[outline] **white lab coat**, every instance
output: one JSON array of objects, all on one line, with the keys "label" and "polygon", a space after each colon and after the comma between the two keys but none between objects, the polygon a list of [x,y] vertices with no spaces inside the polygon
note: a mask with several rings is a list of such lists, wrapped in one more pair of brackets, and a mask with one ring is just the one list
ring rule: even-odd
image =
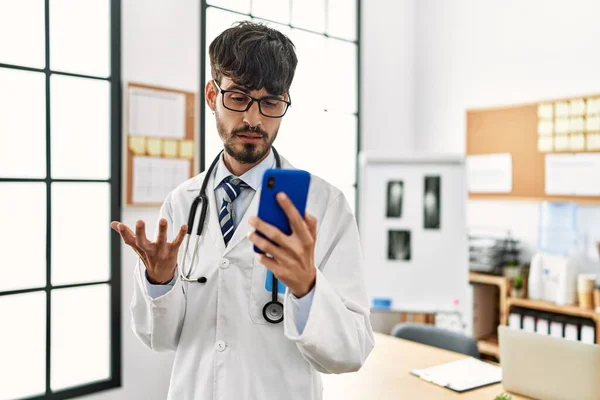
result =
[{"label": "white lab coat", "polygon": [[[312,304],[304,331],[299,335],[295,324],[297,307],[288,290],[279,296],[284,306],[284,322],[277,324],[266,323],[261,310],[272,295],[265,288],[266,268],[257,261],[247,234],[253,230],[247,220],[257,212],[260,193],[256,193],[245,215],[226,249],[220,229],[211,177],[208,186],[209,208],[192,277],[206,276],[205,284],[183,282],[179,279],[168,293],[155,299],[148,296],[144,282],[144,267],[139,260],[134,272],[134,292],[131,306],[133,331],[145,345],[156,351],[175,350],[175,356],[168,397],[176,400],[197,399],[307,400],[323,398],[320,373],[341,373],[355,371],[361,367],[375,343],[369,317],[369,306],[363,279],[360,245],[356,222],[344,197],[340,191],[320,178],[312,176],[306,210],[318,219],[318,227],[315,261],[318,268]],[[191,203],[198,194],[204,178],[203,173],[180,185],[168,195],[160,211],[160,216],[167,219],[169,228],[168,239],[172,240],[177,229],[187,221]],[[192,252],[195,236],[191,236],[188,258]],[[283,157],[282,168],[293,168]],[[179,251],[184,252],[185,240]]]}]

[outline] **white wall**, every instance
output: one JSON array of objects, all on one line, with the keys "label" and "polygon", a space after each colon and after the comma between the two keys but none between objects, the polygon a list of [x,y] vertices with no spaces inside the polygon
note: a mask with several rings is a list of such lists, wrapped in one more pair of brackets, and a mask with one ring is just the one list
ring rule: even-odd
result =
[{"label": "white wall", "polygon": [[[199,37],[200,21],[199,0],[179,0],[170,2],[159,0],[122,0],[122,74],[123,82],[131,81],[197,92],[199,87]],[[122,387],[86,397],[94,400],[149,399],[166,399],[173,357],[173,353],[156,353],[146,349],[134,335],[130,325],[131,317],[129,306],[133,291],[132,271],[136,260],[135,253],[129,248],[123,245],[122,255]],[[158,217],[158,209],[142,209],[126,208],[123,212],[123,222],[132,227],[139,218],[145,220],[148,226],[153,226]]]},{"label": "white wall", "polygon": [[361,141],[363,150],[396,149],[400,152],[409,151],[414,147],[414,93],[415,43],[415,0],[361,0],[361,11],[361,113],[360,117]]},{"label": "white wall", "polygon": [[[420,0],[416,2],[414,121],[415,148],[422,151],[465,153],[465,113],[467,109],[498,105],[506,105],[585,94],[600,93],[600,54],[598,50],[600,3],[596,0],[515,0],[493,1],[469,0]],[[529,255],[537,245],[538,204],[534,202],[470,201],[468,207],[468,221],[470,225],[507,227],[526,243]],[[600,207],[582,207],[580,214],[581,231],[588,233],[587,252],[594,260],[598,258],[597,251],[591,245],[592,239],[600,240]],[[600,272],[600,264],[585,266]],[[398,52],[402,55],[405,47],[401,39]],[[390,25],[387,30],[391,34],[397,30]]]}]

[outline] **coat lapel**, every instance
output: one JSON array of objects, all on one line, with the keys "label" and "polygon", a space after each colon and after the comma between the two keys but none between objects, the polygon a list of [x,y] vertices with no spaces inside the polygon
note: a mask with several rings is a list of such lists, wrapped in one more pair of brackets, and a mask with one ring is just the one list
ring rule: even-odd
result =
[{"label": "coat lapel", "polygon": [[[218,218],[218,209],[216,203],[214,191],[212,188],[214,177],[208,177],[206,195],[209,203],[206,217],[205,228],[208,232],[207,232],[213,241],[219,254],[222,254],[225,250],[225,246]],[[207,179],[205,174],[202,174],[195,179],[194,178],[186,190],[199,193],[202,185],[203,179]],[[200,208],[199,206],[195,222],[196,224],[199,218]],[[193,195],[197,197],[197,193]],[[196,230],[194,227],[194,233]]]},{"label": "coat lapel", "polygon": [[[218,254],[223,254],[225,251],[225,244],[221,230],[218,215],[219,210],[215,198],[215,193],[212,189],[207,191],[207,196],[209,199],[209,207],[208,226],[209,234],[213,239],[217,247]],[[208,186],[212,188],[212,176],[211,181]]]}]

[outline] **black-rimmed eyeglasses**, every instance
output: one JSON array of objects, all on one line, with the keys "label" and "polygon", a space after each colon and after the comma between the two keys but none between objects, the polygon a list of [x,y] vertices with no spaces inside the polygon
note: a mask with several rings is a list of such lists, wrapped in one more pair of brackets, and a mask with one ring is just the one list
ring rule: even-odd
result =
[{"label": "black-rimmed eyeglasses", "polygon": [[240,112],[244,112],[250,109],[255,100],[258,104],[260,113],[265,116],[271,118],[280,118],[284,116],[288,108],[291,104],[291,101],[287,101],[273,96],[267,96],[260,98],[255,98],[243,92],[232,90],[221,89],[217,82],[213,80],[214,84],[222,94],[222,102],[224,107],[232,111]]}]

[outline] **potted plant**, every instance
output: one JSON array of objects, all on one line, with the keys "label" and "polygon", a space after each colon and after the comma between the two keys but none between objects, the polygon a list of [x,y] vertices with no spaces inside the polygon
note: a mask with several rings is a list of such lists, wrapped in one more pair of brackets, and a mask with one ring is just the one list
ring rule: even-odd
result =
[{"label": "potted plant", "polygon": [[514,297],[520,298],[524,297],[523,279],[523,275],[519,274],[514,278],[513,283],[511,290],[511,296]]},{"label": "potted plant", "polygon": [[503,270],[503,275],[511,280],[516,278],[516,277],[520,272],[520,268],[519,264],[516,260],[512,260],[507,262],[506,263]]}]

